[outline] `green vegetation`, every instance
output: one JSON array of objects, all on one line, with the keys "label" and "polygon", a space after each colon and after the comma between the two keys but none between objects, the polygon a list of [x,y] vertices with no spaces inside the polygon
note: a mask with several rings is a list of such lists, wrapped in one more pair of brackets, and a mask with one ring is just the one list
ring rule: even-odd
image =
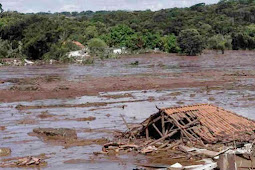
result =
[{"label": "green vegetation", "polygon": [[208,48],[210,49],[217,50],[221,50],[222,54],[224,54],[224,51],[227,49],[231,49],[232,47],[232,40],[230,36],[226,36],[224,37],[223,35],[219,34],[217,35],[215,35],[208,40]]},{"label": "green vegetation", "polygon": [[178,43],[181,49],[181,52],[190,56],[200,54],[202,51],[204,47],[203,37],[202,37],[196,29],[185,29],[187,30],[182,30],[179,35],[178,39]]},{"label": "green vegetation", "polygon": [[4,9],[3,11],[2,4],[0,2],[0,13],[3,13]]},{"label": "green vegetation", "polygon": [[226,49],[240,50],[239,49],[255,50],[255,0],[221,0],[218,4],[210,5],[206,5],[203,3],[197,4],[189,8],[180,8],[166,9],[154,12],[149,10],[143,11],[104,11],[92,12],[93,11],[76,12],[24,14],[16,12],[3,11],[1,3],[0,8],[1,15],[0,20],[0,58],[4,58],[9,57],[46,60],[52,59],[65,61],[68,52],[74,50],[80,50],[71,41],[77,41],[83,44],[91,50],[91,54],[103,58],[107,58],[112,57],[111,52],[112,48],[119,48],[124,47],[133,52],[142,51],[149,51],[156,48],[169,53],[182,53],[188,55],[199,55],[205,48],[209,49],[220,50],[223,54]]}]

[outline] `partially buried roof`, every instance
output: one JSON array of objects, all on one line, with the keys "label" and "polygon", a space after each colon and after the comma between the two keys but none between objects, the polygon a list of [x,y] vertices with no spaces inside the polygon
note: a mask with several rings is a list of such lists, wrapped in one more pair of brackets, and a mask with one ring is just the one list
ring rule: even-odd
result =
[{"label": "partially buried roof", "polygon": [[[168,108],[160,109],[159,112],[153,115],[142,123],[143,127],[139,134],[146,134],[146,136],[154,137],[158,138],[163,137],[167,135],[172,138],[171,133],[175,132],[175,137],[182,137],[187,138],[190,140],[201,140],[206,143],[228,142],[235,141],[250,141],[254,139],[255,122],[234,113],[212,105],[208,104],[202,104],[200,105],[195,105],[189,106]],[[152,133],[157,134],[153,136]],[[176,134],[178,131],[179,135]]]}]

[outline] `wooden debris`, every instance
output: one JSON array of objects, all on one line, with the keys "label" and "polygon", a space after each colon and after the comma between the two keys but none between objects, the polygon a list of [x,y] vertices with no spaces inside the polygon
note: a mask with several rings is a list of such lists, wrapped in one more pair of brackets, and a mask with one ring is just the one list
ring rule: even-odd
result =
[{"label": "wooden debris", "polygon": [[148,147],[144,147],[140,152],[143,154],[150,153],[158,150],[157,149],[155,146],[146,146]]},{"label": "wooden debris", "polygon": [[123,115],[120,114],[121,117],[126,126],[130,133],[133,138],[136,139],[135,135],[133,133],[130,128]]},{"label": "wooden debris", "polygon": [[15,161],[7,162],[2,162],[0,165],[0,167],[19,167],[34,166],[38,166],[42,164],[44,167],[47,163],[44,161],[43,161],[39,158],[31,156],[29,156],[27,157],[21,158]]},{"label": "wooden debris", "polygon": [[182,151],[188,153],[202,154],[207,156],[211,158],[213,158],[218,155],[220,154],[217,152],[212,151],[205,149],[194,148],[193,146],[193,148],[181,145],[180,144],[179,149]]}]

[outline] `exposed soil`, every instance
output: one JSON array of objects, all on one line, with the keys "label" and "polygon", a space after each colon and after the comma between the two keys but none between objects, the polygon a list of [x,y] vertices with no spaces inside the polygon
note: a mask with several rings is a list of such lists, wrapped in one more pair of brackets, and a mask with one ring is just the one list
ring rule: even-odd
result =
[{"label": "exposed soil", "polygon": [[[0,90],[0,102],[32,101],[35,100],[50,99],[71,98],[78,97],[86,95],[96,95],[100,92],[121,91],[138,90],[161,89],[161,90],[166,89],[178,88],[193,87],[214,86],[223,84],[229,82],[229,80],[222,80],[218,79],[211,81],[196,81],[191,79],[175,78],[166,78],[144,77],[135,76],[131,77],[127,76],[128,77],[111,77],[91,78],[85,81],[79,82],[62,81],[47,83],[37,83],[39,84],[34,86],[16,85],[14,86],[15,88]],[[68,88],[62,89],[63,85]],[[116,98],[116,96],[112,96],[112,98]]]}]

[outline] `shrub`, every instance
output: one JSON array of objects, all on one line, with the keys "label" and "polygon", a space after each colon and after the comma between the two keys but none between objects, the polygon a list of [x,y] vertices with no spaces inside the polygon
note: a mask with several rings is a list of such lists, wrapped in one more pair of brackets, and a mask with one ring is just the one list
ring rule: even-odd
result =
[{"label": "shrub", "polygon": [[88,43],[88,47],[91,48],[107,48],[107,44],[102,40],[98,38],[95,38],[91,39]]},{"label": "shrub", "polygon": [[94,38],[92,39],[88,42],[88,46],[90,50],[90,53],[93,55],[98,56],[102,57],[100,56],[105,55],[106,50],[107,46],[107,44],[102,40],[98,38]]}]

